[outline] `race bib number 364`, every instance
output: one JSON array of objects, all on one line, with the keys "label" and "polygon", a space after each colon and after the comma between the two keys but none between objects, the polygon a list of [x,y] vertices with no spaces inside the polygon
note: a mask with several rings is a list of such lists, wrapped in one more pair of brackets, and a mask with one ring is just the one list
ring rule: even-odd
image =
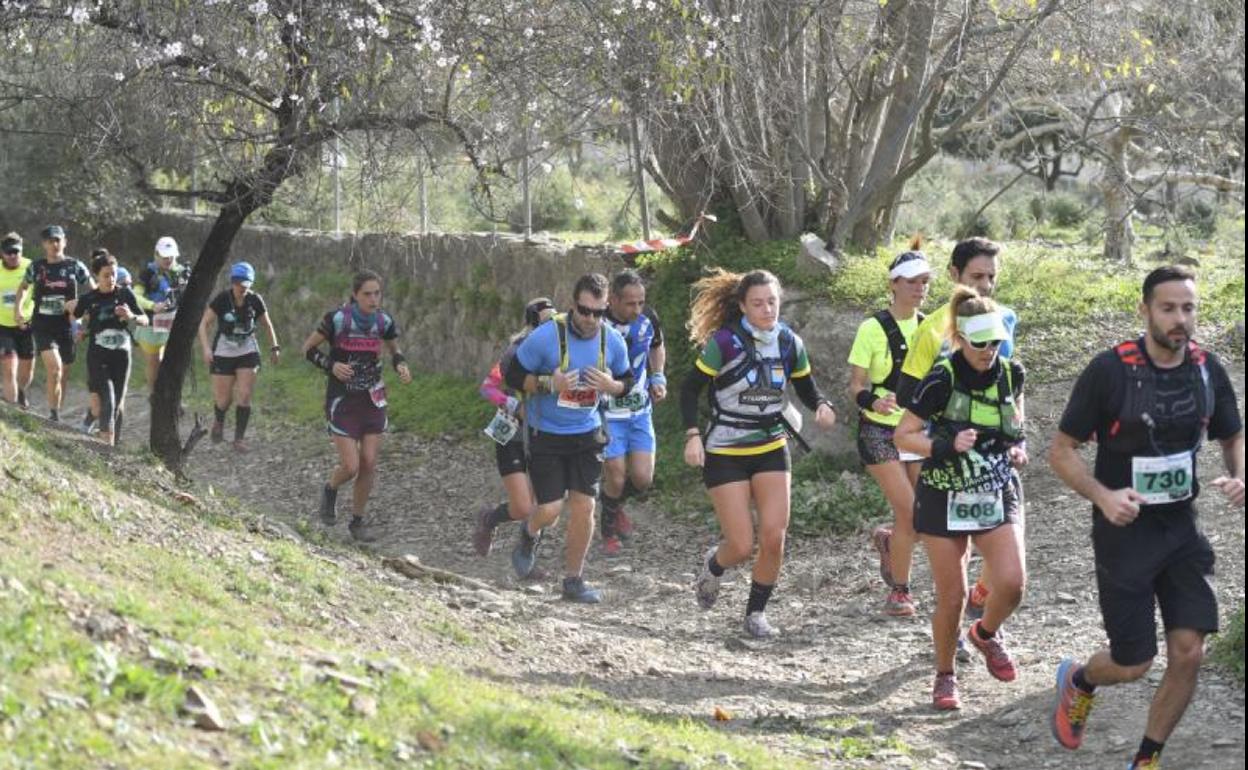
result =
[{"label": "race bib number 364", "polygon": [[559,407],[587,411],[591,411],[597,408],[600,393],[594,388],[571,388],[560,393],[557,403]]},{"label": "race bib number 364", "polygon": [[1132,457],[1132,486],[1144,499],[1145,504],[1154,505],[1184,501],[1192,498],[1194,481],[1193,456],[1189,451],[1162,457]]},{"label": "race bib number 364", "polygon": [[951,531],[960,531],[973,532],[991,529],[1004,523],[1004,506],[1002,493],[999,491],[986,493],[948,493],[947,529]]}]

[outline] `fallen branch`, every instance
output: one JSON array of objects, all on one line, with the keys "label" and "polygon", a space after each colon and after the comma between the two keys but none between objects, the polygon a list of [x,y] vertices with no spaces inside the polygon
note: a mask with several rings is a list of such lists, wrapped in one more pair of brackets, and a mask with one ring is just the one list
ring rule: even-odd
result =
[{"label": "fallen branch", "polygon": [[495,587],[482,581],[452,572],[432,567],[422,564],[414,554],[407,554],[400,558],[383,558],[383,565],[411,579],[427,579],[442,584],[454,584],[476,589],[497,592]]}]

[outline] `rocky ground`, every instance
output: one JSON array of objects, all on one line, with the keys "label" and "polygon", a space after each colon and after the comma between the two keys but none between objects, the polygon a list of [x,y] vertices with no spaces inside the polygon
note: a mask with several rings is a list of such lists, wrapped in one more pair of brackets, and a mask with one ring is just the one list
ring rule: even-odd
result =
[{"label": "rocky ground", "polygon": [[[908,751],[880,748],[867,758],[827,757],[828,767],[1122,768],[1142,734],[1148,700],[1164,669],[1164,657],[1144,682],[1103,691],[1080,753],[1062,751],[1049,735],[1047,719],[1056,664],[1065,655],[1087,656],[1104,642],[1094,591],[1088,507],[1056,480],[1043,461],[1069,382],[1033,387],[1028,396],[1033,465],[1025,472],[1030,583],[1026,600],[1006,630],[1022,672],[1012,685],[992,680],[979,658],[959,670],[964,707],[957,713],[934,713],[929,704],[932,667],[926,611],[932,603],[925,558],[919,553],[913,579],[921,612],[915,619],[888,619],[879,612],[884,593],[866,536],[794,540],[769,615],[784,635],[766,644],[744,637],[739,626],[749,581],[748,572],[730,573],[719,604],[711,613],[698,610],[690,588],[696,561],[715,537],[702,518],[681,519],[644,505],[630,507],[639,531],[620,560],[591,559],[586,578],[606,589],[606,602],[593,608],[560,602],[555,581],[517,586],[507,562],[515,528],[503,533],[490,558],[478,559],[470,546],[471,514],[502,493],[485,439],[468,444],[391,434],[383,447],[380,484],[370,506],[385,535],[374,551],[385,556],[417,555],[422,563],[483,581],[490,589],[417,583],[418,590],[435,592],[464,627],[491,638],[488,650],[430,652],[446,662],[525,689],[552,685],[588,687],[645,712],[708,720],[718,707],[730,716],[723,728],[754,735],[782,750],[820,757],[820,738],[854,735],[894,736]],[[249,454],[205,442],[196,450],[189,471],[196,481],[304,531],[317,529],[310,516],[333,456],[322,430],[284,425],[258,404]],[[1244,767],[1244,686],[1220,670],[1206,666],[1197,698],[1166,750],[1167,765],[1211,769]],[[1244,510],[1232,509],[1211,492],[1202,499],[1202,519],[1222,564],[1217,587],[1225,614],[1244,601]],[[145,397],[135,393],[129,400],[128,438],[136,445],[147,432]],[[543,546],[541,565],[553,576],[561,574],[562,540],[556,532]],[[1220,452],[1203,452],[1202,475],[1208,479],[1220,473]],[[404,630],[392,628],[378,646],[400,641]],[[69,415],[80,415],[81,394],[77,394]],[[342,523],[328,536],[348,539]]]}]

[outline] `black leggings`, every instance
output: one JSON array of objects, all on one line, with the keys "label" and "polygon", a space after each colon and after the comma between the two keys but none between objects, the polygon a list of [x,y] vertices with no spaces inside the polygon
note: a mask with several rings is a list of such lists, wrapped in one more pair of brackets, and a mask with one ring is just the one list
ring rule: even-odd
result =
[{"label": "black leggings", "polygon": [[100,400],[99,427],[101,432],[116,434],[115,425],[120,426],[123,408],[131,366],[131,353],[129,349],[109,349],[93,344],[87,350],[88,382],[90,391],[98,395]]}]

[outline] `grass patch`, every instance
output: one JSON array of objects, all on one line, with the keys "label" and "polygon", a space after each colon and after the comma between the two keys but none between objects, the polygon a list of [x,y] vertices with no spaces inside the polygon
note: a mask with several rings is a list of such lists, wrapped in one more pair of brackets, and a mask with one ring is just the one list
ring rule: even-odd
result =
[{"label": "grass patch", "polygon": [[[370,581],[289,541],[269,539],[217,523],[223,501],[206,495],[194,509],[170,501],[168,475],[131,455],[98,462],[70,436],[28,433],[21,417],[0,411],[0,450],[9,471],[30,483],[0,485],[0,725],[5,761],[16,767],[97,768],[295,767],[624,768],[641,765],[656,768],[703,767],[722,754],[736,767],[809,768],[799,741],[788,754],[750,739],[763,731],[735,723],[726,731],[708,721],[641,713],[592,690],[560,689],[526,693],[434,664],[426,652],[397,657],[398,667],[383,675],[363,664],[377,652],[375,633],[399,634],[415,649],[481,646],[478,636],[417,593]],[[352,693],[325,679],[306,652],[324,651],[339,657],[341,671],[369,681],[377,713],[367,717],[352,705]],[[196,730],[181,710],[186,690],[194,683],[220,705],[228,729],[212,735]],[[372,625],[354,633],[329,620],[323,609],[343,606],[337,595],[349,586],[351,616]],[[92,638],[85,618],[101,613],[119,615],[127,629],[118,637]],[[188,664],[192,647],[213,665],[199,670]]]},{"label": "grass patch", "polygon": [[1233,673],[1242,684],[1245,680],[1245,611],[1242,604],[1237,611],[1231,616],[1226,628],[1216,640],[1213,646],[1213,657],[1216,662]]}]

